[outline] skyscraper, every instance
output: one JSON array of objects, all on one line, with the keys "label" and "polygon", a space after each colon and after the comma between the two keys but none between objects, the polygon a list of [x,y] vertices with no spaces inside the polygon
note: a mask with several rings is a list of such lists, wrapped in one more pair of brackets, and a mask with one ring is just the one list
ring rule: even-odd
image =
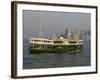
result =
[{"label": "skyscraper", "polygon": [[65,31],[64,38],[68,38],[68,29],[66,27]]}]

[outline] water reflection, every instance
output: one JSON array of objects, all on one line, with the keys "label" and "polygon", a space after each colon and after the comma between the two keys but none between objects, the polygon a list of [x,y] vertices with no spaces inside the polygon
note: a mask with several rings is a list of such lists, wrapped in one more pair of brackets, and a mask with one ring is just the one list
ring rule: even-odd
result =
[{"label": "water reflection", "polygon": [[84,46],[84,47],[81,52],[71,52],[67,53],[69,52],[65,53],[29,53],[28,48],[28,43],[26,42],[24,42],[23,57],[24,55],[23,60],[23,69],[27,69],[40,68],[47,68],[62,67],[67,67],[82,66],[89,66],[91,62],[90,61],[90,42],[86,42]]}]

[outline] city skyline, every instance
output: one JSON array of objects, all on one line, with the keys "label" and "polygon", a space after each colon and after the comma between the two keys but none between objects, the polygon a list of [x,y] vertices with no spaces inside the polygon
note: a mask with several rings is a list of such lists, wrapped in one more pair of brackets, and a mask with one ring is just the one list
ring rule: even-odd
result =
[{"label": "city skyline", "polygon": [[69,32],[70,31],[79,31],[90,30],[90,14],[88,13],[83,13],[67,12],[56,12],[52,11],[54,12],[48,11],[36,11],[24,10],[23,13],[23,32],[24,30],[23,34],[24,32],[23,36],[26,38],[30,37],[39,36],[40,32],[40,26],[42,29],[41,28],[41,33],[42,35],[59,34],[64,33],[67,28]]}]

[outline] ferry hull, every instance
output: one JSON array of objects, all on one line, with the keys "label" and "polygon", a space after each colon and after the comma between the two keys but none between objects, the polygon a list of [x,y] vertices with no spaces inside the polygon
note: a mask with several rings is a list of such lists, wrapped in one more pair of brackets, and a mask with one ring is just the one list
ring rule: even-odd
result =
[{"label": "ferry hull", "polygon": [[82,47],[81,45],[76,46],[75,44],[74,46],[72,45],[70,46],[66,46],[58,48],[60,47],[53,48],[55,47],[49,48],[43,48],[45,47],[39,48],[35,48],[31,46],[32,47],[29,47],[30,54],[31,53],[46,53],[44,52],[53,53],[59,53],[68,52],[73,51],[71,52],[75,51],[79,51],[83,48]]}]

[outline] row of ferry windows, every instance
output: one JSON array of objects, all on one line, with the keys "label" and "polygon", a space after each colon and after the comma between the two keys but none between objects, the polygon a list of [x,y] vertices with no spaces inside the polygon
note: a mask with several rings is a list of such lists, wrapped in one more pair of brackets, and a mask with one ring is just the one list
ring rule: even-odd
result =
[{"label": "row of ferry windows", "polygon": [[40,42],[45,42],[52,43],[52,41],[40,40],[33,40],[31,41]]},{"label": "row of ferry windows", "polygon": [[[43,42],[52,43],[52,41],[40,40],[30,40],[32,41],[39,42]],[[53,43],[63,43],[63,41],[53,41]],[[70,43],[78,43],[75,41],[67,41]],[[80,41],[80,43],[81,43],[81,42]]]},{"label": "row of ferry windows", "polygon": [[[52,41],[40,40],[30,40],[32,41],[39,42],[43,42],[52,43]],[[53,43],[64,43],[61,41],[53,41]]]}]

